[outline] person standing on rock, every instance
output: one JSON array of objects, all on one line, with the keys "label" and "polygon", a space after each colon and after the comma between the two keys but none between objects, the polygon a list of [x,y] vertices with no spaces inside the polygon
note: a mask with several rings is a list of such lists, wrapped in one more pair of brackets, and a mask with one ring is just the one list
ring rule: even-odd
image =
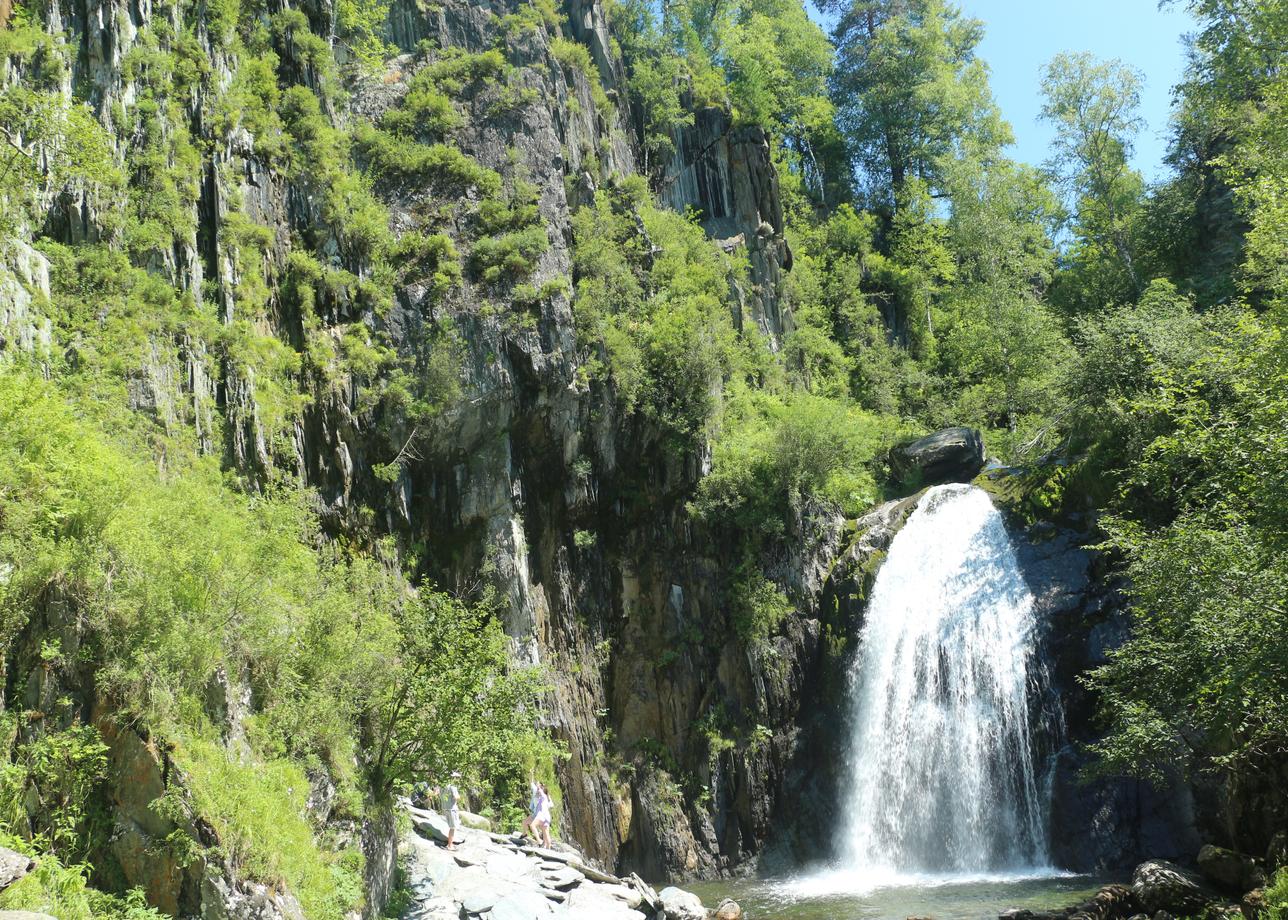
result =
[{"label": "person standing on rock", "polygon": [[552,799],[547,788],[544,784],[536,784],[539,788],[539,794],[537,798],[537,812],[531,826],[539,833],[541,844],[548,849],[552,846],[550,832]]},{"label": "person standing on rock", "polygon": [[444,787],[441,802],[448,826],[446,849],[452,851],[456,849],[455,836],[460,824],[460,815],[459,806],[460,794],[456,781],[460,779],[461,775],[459,771],[453,771],[448,784]]},{"label": "person standing on rock", "polygon": [[530,831],[535,838],[538,833],[535,828],[535,823],[540,813],[540,805],[542,792],[541,787],[534,777],[530,776],[530,799],[528,811],[523,823],[523,832],[526,836]]}]

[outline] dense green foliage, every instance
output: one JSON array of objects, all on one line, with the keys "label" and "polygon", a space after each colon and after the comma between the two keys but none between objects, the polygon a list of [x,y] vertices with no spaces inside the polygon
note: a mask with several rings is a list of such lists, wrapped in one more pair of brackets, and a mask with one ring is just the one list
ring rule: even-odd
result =
[{"label": "dense green foliage", "polygon": [[0,844],[17,852],[39,856],[39,863],[32,873],[0,894],[0,909],[8,911],[30,911],[49,914],[61,920],[162,920],[166,915],[148,906],[141,891],[136,890],[123,897],[117,897],[98,890],[89,884],[89,867],[84,865],[66,865],[53,853],[35,851],[23,837],[0,836]]},{"label": "dense green foliage", "polygon": [[[1102,769],[1159,775],[1165,769],[1214,771],[1240,788],[1265,788],[1288,753],[1285,516],[1288,370],[1283,341],[1288,172],[1283,54],[1288,12],[1279,0],[1190,2],[1199,24],[1186,80],[1179,88],[1171,176],[1151,186],[1130,165],[1141,77],[1126,65],[1068,53],[1050,62],[1043,76],[1044,116],[1056,129],[1051,158],[1042,172],[1005,158],[1010,132],[989,91],[987,69],[976,53],[983,26],[940,0],[838,0],[823,7],[836,16],[833,61],[810,57],[813,39],[801,39],[748,82],[739,55],[762,53],[761,40],[800,29],[793,12],[751,5],[670,4],[659,21],[644,6],[622,6],[613,20],[627,58],[651,62],[632,87],[644,116],[645,142],[665,156],[671,127],[688,119],[683,93],[703,101],[727,99],[735,114],[769,130],[780,172],[795,263],[788,287],[795,325],[784,343],[785,377],[771,375],[746,395],[725,396],[710,473],[693,506],[707,519],[733,525],[753,548],[784,533],[784,511],[810,496],[858,506],[872,499],[864,461],[877,447],[839,444],[894,428],[873,418],[844,424],[835,414],[867,411],[931,427],[968,422],[984,428],[990,449],[1009,461],[1034,463],[1028,476],[1048,511],[1099,509],[1106,543],[1130,578],[1135,637],[1087,682],[1098,692],[1109,733],[1099,748]],[[744,633],[772,631],[779,607],[750,563],[731,578],[731,600]],[[799,456],[783,446],[788,419],[826,437]],[[627,274],[607,262],[597,273],[607,301],[631,300],[612,286]],[[757,104],[770,79],[778,88],[779,106]],[[812,104],[826,78],[835,108]],[[829,123],[799,132],[806,109]]]},{"label": "dense green foliage", "polygon": [[[222,856],[257,879],[287,882],[312,917],[341,917],[361,895],[359,875],[342,885],[344,856],[319,846],[301,810],[310,772],[337,783],[336,808],[354,817],[414,776],[460,764],[481,778],[518,770],[514,751],[547,749],[531,728],[538,686],[528,673],[508,669],[503,636],[485,612],[424,588],[410,596],[398,577],[370,559],[319,551],[305,495],[289,490],[250,498],[229,489],[213,460],[172,454],[164,477],[130,450],[134,443],[104,435],[109,419],[76,417],[63,392],[12,368],[0,380],[0,432],[4,471],[0,552],[12,570],[0,588],[0,638],[7,646],[54,595],[76,606],[86,623],[97,689],[126,718],[177,743],[171,758],[187,779],[192,808],[216,829]],[[76,818],[89,785],[104,778],[86,759],[96,756],[89,741],[66,736],[82,750],[66,780],[41,784],[66,800],[48,804],[58,824],[28,829],[29,836],[60,854],[83,836]],[[245,675],[257,707],[246,738],[255,761],[242,764],[217,741],[219,729],[204,702],[215,674]],[[28,775],[48,761],[49,736],[17,748]],[[30,714],[24,718],[79,720],[69,700],[66,712]],[[45,666],[73,665],[52,647]],[[438,631],[427,628],[438,610]]]},{"label": "dense green foliage", "polygon": [[711,246],[698,226],[679,216],[652,206],[644,188],[632,184],[620,193],[602,192],[593,206],[583,207],[574,217],[575,250],[577,274],[575,308],[580,335],[587,343],[599,346],[608,373],[627,412],[639,411],[673,435],[681,447],[708,433],[716,411],[720,381],[735,372],[743,361],[726,302],[732,275],[745,270]]},{"label": "dense green foliage", "polygon": [[[831,41],[796,0],[619,0],[605,5],[623,79],[615,83],[550,2],[522,3],[494,17],[497,46],[469,52],[426,43],[395,58],[386,0],[341,0],[325,27],[303,12],[223,0],[174,6],[141,26],[120,66],[136,93],[107,107],[67,80],[76,50],[23,3],[0,28],[0,54],[15,77],[0,87],[0,243],[32,238],[52,265],[53,298],[34,302],[52,347],[0,352],[0,645],[15,650],[61,604],[77,612],[79,647],[23,649],[22,666],[68,684],[92,664],[95,695],[166,757],[187,797],[165,797],[178,828],[200,817],[219,840],[206,855],[299,896],[309,917],[341,917],[360,901],[361,856],[331,837],[304,805],[311,782],[335,786],[333,819],[354,821],[413,779],[459,767],[479,789],[514,795],[529,764],[546,771],[555,753],[541,725],[542,675],[511,663],[491,591],[448,596],[425,579],[424,547],[389,537],[372,496],[399,487],[439,418],[461,398],[463,354],[453,320],[491,326],[486,351],[539,328],[544,340],[570,302],[577,333],[576,381],[648,463],[702,469],[675,503],[721,544],[723,613],[705,638],[763,644],[799,601],[765,574],[816,513],[856,515],[890,492],[882,459],[896,439],[954,423],[981,427],[991,453],[1024,470],[1041,513],[1093,512],[1112,563],[1129,577],[1134,636],[1086,681],[1099,698],[1108,734],[1096,748],[1106,772],[1208,771],[1240,788],[1271,782],[1288,751],[1288,343],[1288,87],[1282,62],[1288,29],[1284,0],[1189,0],[1200,25],[1177,102],[1170,176],[1151,184],[1129,166],[1141,77],[1123,63],[1061,54],[1041,76],[1054,148],[1041,170],[1006,156],[1010,135],[977,52],[984,26],[944,0],[827,0]],[[59,916],[149,917],[135,894],[103,895],[85,884],[121,887],[81,866],[102,843],[106,744],[84,701],[59,693],[49,711],[5,714],[0,825],[48,857],[40,874],[4,895],[5,906],[53,905]],[[745,244],[709,240],[702,218],[660,207],[678,135],[707,108],[767,146],[777,169],[793,266],[779,291],[755,291]],[[517,153],[486,166],[471,153],[526,129],[541,67],[597,138],[565,156],[566,188],[539,188]],[[367,455],[341,510],[312,491],[298,441],[335,421],[364,433]],[[233,741],[208,702],[219,680],[232,680],[255,701]],[[751,303],[762,293],[781,295],[782,341],[758,330]],[[610,175],[605,154],[615,143],[634,143],[641,176]],[[607,541],[579,528],[569,547],[590,556]],[[262,223],[271,196],[282,195],[288,226]],[[187,860],[203,849],[179,830],[166,843]]]},{"label": "dense green foliage", "polygon": [[[465,213],[483,239],[464,238],[477,271],[525,276],[547,244],[526,184],[509,182],[441,140],[460,123],[458,97],[510,70],[500,54],[445,55],[421,68],[408,119],[340,126],[334,116],[341,92],[336,57],[302,12],[269,16],[234,3],[206,13],[183,6],[144,25],[122,67],[141,92],[137,104],[99,112],[63,92],[70,51],[21,8],[0,29],[0,52],[25,74],[0,91],[0,228],[7,272],[10,240],[31,234],[56,193],[80,192],[103,209],[96,240],[65,246],[44,238],[54,294],[33,304],[55,347],[15,353],[0,335],[0,630],[10,686],[49,685],[50,705],[3,715],[0,827],[42,856],[41,871],[4,894],[3,906],[49,910],[59,917],[153,917],[137,892],[111,896],[123,882],[100,862],[114,828],[105,804],[113,776],[100,708],[156,751],[170,786],[151,811],[175,825],[157,852],[184,865],[203,859],[296,895],[310,919],[347,916],[363,902],[363,856],[354,835],[330,831],[385,808],[408,781],[460,768],[481,795],[514,793],[533,761],[547,769],[555,750],[538,724],[539,674],[511,661],[491,596],[456,599],[419,580],[414,561],[367,529],[364,509],[343,539],[322,533],[317,497],[289,467],[300,427],[319,404],[337,403],[372,432],[376,481],[397,481],[421,434],[459,389],[458,345],[449,322],[429,322],[397,351],[384,323],[399,285],[423,285],[433,306],[463,281],[465,264],[438,216],[395,234],[385,194],[412,179],[442,195],[482,195]],[[245,130],[261,161],[293,184],[306,215],[291,228],[270,228],[234,194],[209,226],[197,222],[204,169],[218,169],[192,136],[192,99],[224,138]],[[364,71],[384,62],[384,6],[341,4],[339,29]],[[222,277],[188,289],[165,265],[200,233],[208,233]],[[240,62],[227,86],[215,82],[195,34],[207,15],[220,43]],[[231,731],[211,693],[250,700]],[[76,628],[46,639],[47,617],[70,611]],[[499,112],[527,97],[511,92],[487,104]],[[332,789],[324,814],[308,799],[320,787]],[[173,374],[197,383],[186,400]]]}]

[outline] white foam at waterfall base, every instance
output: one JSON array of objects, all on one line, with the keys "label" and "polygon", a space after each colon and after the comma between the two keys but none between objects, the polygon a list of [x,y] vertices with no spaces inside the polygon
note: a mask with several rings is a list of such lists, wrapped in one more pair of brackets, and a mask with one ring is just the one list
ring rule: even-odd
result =
[{"label": "white foam at waterfall base", "polygon": [[850,677],[852,724],[840,800],[839,860],[827,871],[793,881],[788,887],[797,898],[864,892],[892,886],[930,886],[1012,881],[1062,874],[1050,866],[1046,836],[1046,802],[1035,779],[1030,732],[1030,695],[1035,680],[1033,596],[1025,585],[1001,516],[981,489],[952,484],[929,490],[892,544],[873,588]]}]

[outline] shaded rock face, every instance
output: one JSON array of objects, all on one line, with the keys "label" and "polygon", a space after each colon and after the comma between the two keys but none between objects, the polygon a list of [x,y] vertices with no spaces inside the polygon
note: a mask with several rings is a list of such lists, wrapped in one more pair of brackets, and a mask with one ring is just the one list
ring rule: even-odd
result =
[{"label": "shaded rock face", "polygon": [[1194,796],[1185,784],[1160,790],[1136,779],[1101,779],[1088,782],[1083,775],[1091,759],[1084,746],[1100,737],[1101,727],[1095,719],[1095,698],[1077,679],[1082,672],[1105,662],[1107,652],[1127,638],[1129,629],[1121,583],[1113,579],[1103,558],[1083,545],[1091,539],[1087,533],[1042,522],[1032,527],[1012,529],[1017,558],[1034,598],[1040,658],[1044,665],[1045,687],[1038,714],[1043,727],[1038,736],[1050,791],[1050,852],[1055,865],[1077,871],[1122,870],[1149,856],[1191,860],[1200,844]]},{"label": "shaded rock face", "polygon": [[783,274],[791,269],[791,253],[783,235],[784,219],[768,138],[759,127],[732,128],[730,114],[720,108],[705,108],[696,113],[693,125],[681,127],[675,135],[675,152],[664,170],[660,199],[680,213],[690,207],[696,209],[708,234],[729,248],[742,244],[747,250],[756,282],[753,292],[742,292],[740,309],[734,320],[738,330],[750,323],[776,350],[792,322],[780,303]]},{"label": "shaded rock face", "polygon": [[899,479],[928,485],[949,482],[968,482],[976,476],[984,466],[984,446],[982,436],[976,428],[954,427],[933,433],[910,443],[894,447],[890,453],[892,469]]},{"label": "shaded rock face", "polygon": [[1199,851],[1196,860],[1198,870],[1210,882],[1228,893],[1239,894],[1245,893],[1266,884],[1267,878],[1263,870],[1252,857],[1229,849],[1206,843]]},{"label": "shaded rock face", "polygon": [[855,654],[867,600],[891,542],[916,507],[922,492],[906,498],[885,503],[845,527],[836,554],[825,576],[817,609],[819,640],[813,668],[801,688],[802,714],[792,735],[784,788],[775,808],[774,835],[759,864],[769,872],[789,872],[801,865],[825,861],[837,856],[837,802],[845,800],[840,791],[851,732],[849,664]]}]

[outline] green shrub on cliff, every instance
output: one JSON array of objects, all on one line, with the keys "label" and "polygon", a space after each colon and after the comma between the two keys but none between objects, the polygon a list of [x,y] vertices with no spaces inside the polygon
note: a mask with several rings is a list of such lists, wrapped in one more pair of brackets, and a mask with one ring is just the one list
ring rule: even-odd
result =
[{"label": "green shrub on cliff", "polygon": [[736,633],[747,643],[763,642],[776,631],[782,622],[793,611],[793,606],[783,591],[755,567],[754,563],[746,564],[733,576],[728,591],[728,600],[731,622]]},{"label": "green shrub on cliff", "polygon": [[61,920],[165,920],[166,915],[148,906],[142,889],[135,889],[122,896],[115,896],[90,887],[91,867],[83,864],[67,865],[54,854],[35,849],[23,838],[0,833],[0,845],[37,858],[39,864],[29,875],[0,893],[0,910],[27,911],[46,913]]},{"label": "green shrub on cliff", "polygon": [[451,145],[440,144],[424,144],[396,136],[363,122],[354,129],[353,136],[358,150],[365,159],[376,177],[395,183],[425,183],[430,191],[443,196],[459,195],[474,190],[485,197],[498,195],[501,190],[500,176]]},{"label": "green shrub on cliff", "polygon": [[[285,881],[313,918],[340,918],[353,903],[353,859],[321,842],[305,818],[306,772],[337,785],[336,808],[357,818],[365,800],[387,802],[398,782],[451,763],[489,781],[513,780],[524,751],[551,750],[536,726],[535,674],[510,667],[504,637],[489,611],[440,596],[427,585],[413,595],[398,574],[360,554],[317,548],[317,526],[305,493],[283,486],[250,496],[231,488],[214,459],[171,448],[163,474],[144,447],[161,435],[146,426],[119,426],[87,400],[70,401],[60,387],[10,363],[0,370],[0,646],[8,648],[54,591],[78,616],[82,631],[76,664],[93,663],[96,693],[113,700],[116,716],[175,744],[173,760],[188,775],[196,814],[213,824],[223,853],[241,872],[271,884]],[[219,673],[245,684],[255,704],[243,717],[248,748],[233,751],[216,742],[208,692]],[[41,793],[69,803],[84,798],[77,774],[52,774]],[[51,829],[50,846],[77,834],[74,822]],[[33,834],[6,813],[7,831]],[[71,667],[53,651],[44,668]],[[41,737],[39,712],[23,728]],[[468,662],[468,682],[447,666]],[[57,808],[70,821],[76,812]]]},{"label": "green shrub on cliff", "polygon": [[475,222],[480,236],[470,254],[470,264],[476,275],[486,283],[495,284],[504,281],[515,282],[528,278],[536,268],[537,260],[549,247],[549,239],[538,208],[536,187],[517,177],[512,184],[508,195],[488,198],[480,204]]},{"label": "green shrub on cliff", "polygon": [[829,502],[846,515],[856,515],[880,498],[872,463],[888,449],[901,429],[897,420],[876,415],[838,401],[794,391],[777,394],[743,388],[728,403],[712,448],[712,470],[701,482],[693,506],[696,512],[715,525],[731,526],[755,539],[783,534],[793,511],[799,511],[806,500]]},{"label": "green shrub on cliff", "polygon": [[745,276],[746,264],[713,246],[696,222],[653,206],[643,188],[637,185],[602,194],[574,215],[575,314],[581,341],[604,354],[607,373],[625,409],[642,413],[680,444],[691,444],[705,433],[718,408],[720,384],[743,366],[745,354],[731,322],[731,284]]},{"label": "green shrub on cliff", "polygon": [[60,88],[68,68],[66,47],[45,31],[23,5],[15,5],[9,21],[0,28],[0,59],[12,62],[10,66],[21,69],[23,79],[8,81],[0,90],[0,134],[8,140],[0,146],[0,239],[6,239],[33,221],[40,224],[42,216],[34,212],[39,195],[59,189],[67,182],[90,191],[111,191],[123,184],[123,176],[111,152],[111,138],[80,98],[65,99]]},{"label": "green shrub on cliff", "polygon": [[[69,863],[84,859],[106,842],[108,831],[96,806],[95,796],[107,775],[107,748],[96,729],[82,724],[74,717],[66,728],[41,732],[26,740],[15,737],[20,726],[29,730],[30,713],[0,717],[0,734],[11,747],[0,759],[0,827],[21,835],[39,849]],[[60,656],[56,642],[47,644],[42,655],[43,663],[52,667]],[[38,717],[53,726],[67,719],[67,711],[40,712]],[[58,709],[71,709],[67,700]]]}]

